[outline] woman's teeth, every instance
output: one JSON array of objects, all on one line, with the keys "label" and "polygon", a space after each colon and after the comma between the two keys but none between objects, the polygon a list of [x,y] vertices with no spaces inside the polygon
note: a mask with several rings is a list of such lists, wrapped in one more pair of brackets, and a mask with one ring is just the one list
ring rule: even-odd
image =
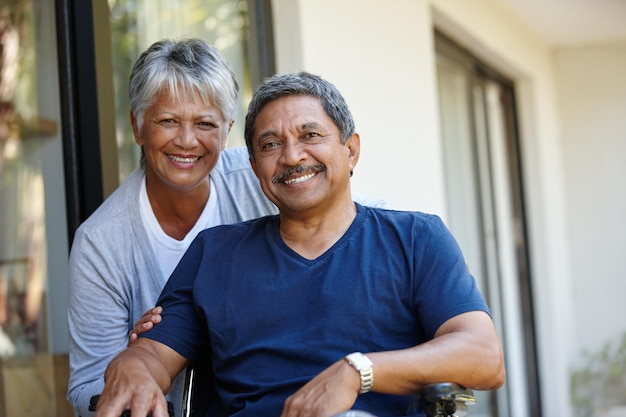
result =
[{"label": "woman's teeth", "polygon": [[200,159],[198,158],[200,157],[179,157],[174,155],[168,154],[167,153],[168,158],[169,158],[173,161],[178,163],[182,163],[187,164],[195,162]]}]

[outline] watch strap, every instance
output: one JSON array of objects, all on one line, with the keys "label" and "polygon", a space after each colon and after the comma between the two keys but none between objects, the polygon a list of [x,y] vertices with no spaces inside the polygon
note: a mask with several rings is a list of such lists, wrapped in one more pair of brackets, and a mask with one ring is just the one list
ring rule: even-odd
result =
[{"label": "watch strap", "polygon": [[355,352],[343,357],[353,368],[359,372],[361,384],[359,394],[367,393],[372,390],[374,381],[374,377],[373,373],[372,362],[366,356],[359,352]]}]

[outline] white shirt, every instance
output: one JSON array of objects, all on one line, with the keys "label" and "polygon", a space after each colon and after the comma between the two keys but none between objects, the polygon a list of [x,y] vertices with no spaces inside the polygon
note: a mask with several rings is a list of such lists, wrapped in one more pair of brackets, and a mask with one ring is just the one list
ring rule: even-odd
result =
[{"label": "white shirt", "polygon": [[182,240],[177,240],[166,234],[160,225],[152,209],[147,193],[145,177],[143,178],[139,199],[143,222],[149,236],[149,240],[154,252],[158,254],[158,261],[163,277],[167,280],[175,268],[189,246],[199,232],[208,227],[212,227],[223,223],[220,217],[217,202],[218,197],[212,179],[211,182],[211,190],[208,201],[194,226]]}]

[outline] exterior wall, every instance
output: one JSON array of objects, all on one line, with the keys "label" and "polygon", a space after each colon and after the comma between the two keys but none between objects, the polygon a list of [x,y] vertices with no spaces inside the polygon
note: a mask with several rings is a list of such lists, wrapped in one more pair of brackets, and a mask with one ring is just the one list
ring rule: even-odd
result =
[{"label": "exterior wall", "polygon": [[572,244],[572,274],[574,290],[577,353],[580,358],[582,351],[597,353],[608,343],[619,343],[620,336],[626,336],[626,321],[617,318],[623,317],[623,296],[626,292],[626,258],[623,253],[626,246],[626,188],[624,184],[626,176],[626,81],[626,40],[619,42],[558,49],[555,54],[556,76],[562,127],[562,141],[566,178],[569,240]]},{"label": "exterior wall", "polygon": [[569,393],[570,373],[584,349],[596,349],[626,328],[619,310],[625,289],[625,231],[626,196],[622,182],[626,175],[623,110],[626,106],[626,44],[620,43],[554,50],[496,0],[396,0],[384,3],[374,0],[273,0],[278,72],[306,69],[330,79],[341,89],[352,109],[363,141],[362,157],[353,181],[356,192],[383,198],[394,208],[430,211],[445,216],[445,200],[434,71],[433,28],[438,27],[516,83],[529,236],[542,397],[544,415],[574,415]]},{"label": "exterior wall", "polygon": [[380,0],[323,0],[307,1],[277,0],[273,2],[277,64],[277,71],[284,72],[305,69],[329,79],[342,91],[353,112],[357,129],[361,136],[362,152],[353,180],[354,191],[373,197],[383,197],[393,208],[414,209],[445,214],[445,199],[442,174],[443,170],[436,106],[433,44],[428,5],[424,1],[395,0],[382,10]]}]

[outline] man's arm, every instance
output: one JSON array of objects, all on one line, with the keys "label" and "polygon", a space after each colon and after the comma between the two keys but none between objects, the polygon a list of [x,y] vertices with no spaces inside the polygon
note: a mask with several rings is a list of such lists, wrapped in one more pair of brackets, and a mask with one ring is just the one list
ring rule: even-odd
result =
[{"label": "man's arm", "polygon": [[[472,389],[487,390],[499,388],[504,382],[505,374],[502,350],[492,320],[485,312],[475,311],[458,315],[448,320],[438,329],[433,340],[411,348],[401,350],[384,352],[363,352],[373,362],[374,385],[373,392],[401,395],[414,395],[425,385],[441,382],[453,382]],[[339,360],[324,371],[287,399],[281,417],[301,417],[321,415],[330,415],[347,410],[354,404],[360,388],[360,377],[358,372],[344,360]]]},{"label": "man's arm", "polygon": [[458,315],[448,320],[438,329],[433,340],[409,349],[391,352],[373,353],[367,355],[374,364],[375,382],[374,390],[378,392],[403,395],[414,394],[425,385],[440,382],[454,382],[468,388],[480,390],[498,389],[504,383],[505,375],[503,353],[492,320],[485,312],[475,311]]},{"label": "man's arm", "polygon": [[163,344],[147,338],[140,338],[127,349],[118,355],[108,366],[105,373],[105,386],[97,406],[96,417],[119,417],[125,409],[131,410],[131,415],[142,416],[152,412],[152,417],[168,417],[167,403],[164,394],[169,390],[173,378],[187,366],[188,362],[185,358],[169,347]]}]

